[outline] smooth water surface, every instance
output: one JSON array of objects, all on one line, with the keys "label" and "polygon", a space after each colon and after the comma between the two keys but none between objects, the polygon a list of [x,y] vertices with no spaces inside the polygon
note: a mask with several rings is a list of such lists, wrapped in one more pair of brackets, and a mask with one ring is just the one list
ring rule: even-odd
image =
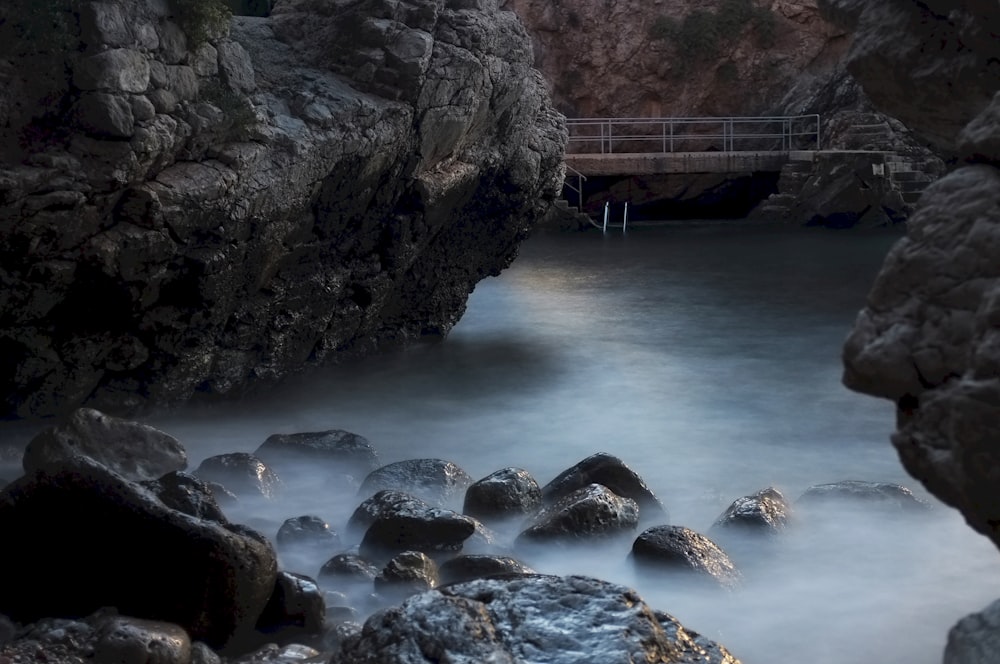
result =
[{"label": "smooth water surface", "polygon": [[[543,484],[570,465],[599,450],[616,454],[637,470],[668,508],[670,522],[704,532],[734,498],[774,485],[792,502],[810,485],[848,479],[899,482],[928,497],[903,471],[889,442],[895,412],[891,403],[849,392],[840,384],[840,348],[884,255],[899,234],[751,229],[714,225],[544,236],[529,240],[511,269],[478,285],[464,317],[446,341],[341,367],[242,403],[183,409],[146,420],[179,438],[189,449],[192,467],[213,453],[254,450],[269,434],[342,428],[367,436],[387,463],[407,458],[436,457],[455,461],[477,479],[508,465],[527,469]],[[918,516],[873,510],[820,516],[799,514],[786,534],[738,561],[744,568],[744,587],[732,593],[689,590],[637,576],[627,562],[628,540],[619,553],[560,555],[554,559],[527,561],[544,573],[584,573],[632,585],[653,606],[673,614],[686,626],[722,642],[747,664],[861,664],[869,662],[939,663],[948,628],[959,618],[1000,596],[1000,556],[988,541],[970,530],[957,513],[930,499],[934,508]],[[306,512],[319,513],[339,530],[356,504],[325,501],[321,492],[309,491],[298,503],[252,523],[272,536],[283,518]]]}]

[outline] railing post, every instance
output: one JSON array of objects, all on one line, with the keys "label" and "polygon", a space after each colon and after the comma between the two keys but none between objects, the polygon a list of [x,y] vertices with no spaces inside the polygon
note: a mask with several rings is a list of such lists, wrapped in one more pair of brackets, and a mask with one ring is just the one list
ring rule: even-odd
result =
[{"label": "railing post", "polygon": [[623,223],[623,234],[625,231],[627,226],[628,216],[628,203],[626,200],[624,208]]},{"label": "railing post", "polygon": [[669,122],[670,130],[670,153],[674,153],[674,122],[672,117]]},{"label": "railing post", "polygon": [[606,201],[605,205],[603,221],[603,232],[606,233],[607,229],[608,220],[609,212],[609,203],[610,202]]}]

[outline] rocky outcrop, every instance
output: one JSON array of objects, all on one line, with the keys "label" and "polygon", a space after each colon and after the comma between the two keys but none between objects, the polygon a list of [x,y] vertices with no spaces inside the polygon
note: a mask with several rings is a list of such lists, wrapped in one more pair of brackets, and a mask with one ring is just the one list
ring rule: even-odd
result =
[{"label": "rocky outcrop", "polygon": [[565,131],[533,67],[529,40],[515,16],[487,0],[475,3],[283,0],[268,16],[218,20],[205,9],[180,11],[175,0],[76,0],[45,3],[40,20],[59,26],[56,34],[33,41],[39,15],[28,2],[3,3],[0,17],[0,267],[0,416],[50,415],[85,403],[116,410],[235,391],[380,347],[448,333],[477,280],[506,268],[531,225],[558,194]]},{"label": "rocky outcrop", "polygon": [[[930,0],[920,3],[898,0],[866,4],[849,0],[822,0],[825,11],[854,30],[855,40],[846,64],[882,109],[905,121],[925,142],[965,163],[927,189],[908,225],[908,235],[891,250],[844,347],[844,383],[853,389],[893,400],[898,408],[897,432],[891,438],[905,467],[941,500],[959,509],[971,526],[1000,545],[1000,450],[995,423],[1000,415],[1000,315],[1000,155],[996,149],[1000,136],[996,95],[1000,85],[995,36],[1000,30],[1000,7],[987,2]],[[951,652],[976,653],[966,641],[972,621],[957,629]],[[975,662],[984,660],[949,655],[949,662]]]}]

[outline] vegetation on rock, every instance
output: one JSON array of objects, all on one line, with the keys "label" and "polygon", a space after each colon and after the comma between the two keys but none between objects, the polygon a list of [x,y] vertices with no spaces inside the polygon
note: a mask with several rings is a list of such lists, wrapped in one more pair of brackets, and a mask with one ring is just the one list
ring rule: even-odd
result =
[{"label": "vegetation on rock", "polygon": [[170,5],[174,14],[174,18],[190,40],[192,46],[197,46],[209,40],[212,36],[224,32],[232,13],[228,4],[220,0],[170,0]]}]

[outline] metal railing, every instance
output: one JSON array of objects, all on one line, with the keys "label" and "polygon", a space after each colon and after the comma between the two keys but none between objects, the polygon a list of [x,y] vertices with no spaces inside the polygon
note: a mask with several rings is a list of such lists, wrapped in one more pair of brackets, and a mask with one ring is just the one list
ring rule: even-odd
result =
[{"label": "metal railing", "polygon": [[[578,198],[578,209],[582,210],[584,201],[583,184],[587,179],[585,175],[566,163],[565,167],[568,172],[564,178],[564,183],[565,187],[576,193]],[[577,184],[575,187],[570,179],[574,176],[577,180]]]},{"label": "metal railing", "polygon": [[642,118],[589,118],[567,119],[569,135],[568,153],[598,153],[602,154],[641,153],[708,152],[819,150],[821,145],[819,114],[795,116]]}]

